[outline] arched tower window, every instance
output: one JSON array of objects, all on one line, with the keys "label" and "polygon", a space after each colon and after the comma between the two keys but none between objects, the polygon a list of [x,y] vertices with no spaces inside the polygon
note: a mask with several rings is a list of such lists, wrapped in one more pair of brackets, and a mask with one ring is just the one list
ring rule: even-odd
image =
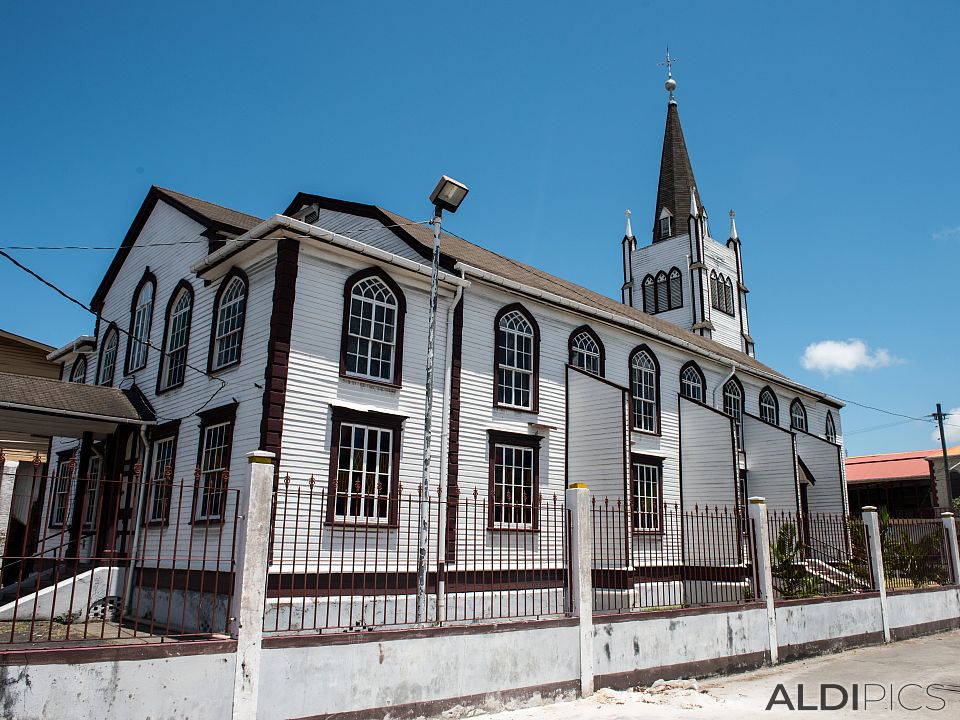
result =
[{"label": "arched tower window", "polygon": [[705,380],[702,372],[695,362],[691,361],[684,365],[680,374],[680,391],[682,396],[696,401],[703,402],[705,394]]},{"label": "arched tower window", "polygon": [[682,276],[679,269],[675,267],[669,272],[669,309],[675,309],[683,307]]},{"label": "arched tower window", "polygon": [[779,425],[779,417],[778,402],[775,394],[768,386],[761,391],[759,398],[760,416],[761,420],[773,425]]},{"label": "arched tower window", "polygon": [[656,296],[655,283],[654,279],[651,275],[647,275],[644,279],[642,284],[643,294],[643,309],[645,313],[652,314],[656,313]]},{"label": "arched tower window", "polygon": [[736,378],[732,378],[723,386],[723,409],[725,413],[733,418],[734,422],[737,448],[743,448],[743,391],[742,387]]},{"label": "arched tower window", "polygon": [[670,307],[669,292],[669,286],[667,276],[665,272],[661,271],[656,275],[656,311],[661,312],[665,311]]},{"label": "arched tower window", "polygon": [[734,315],[734,300],[732,279],[726,277],[724,285],[725,287],[724,299],[725,311],[727,314]]},{"label": "arched tower window", "polygon": [[720,306],[719,302],[720,298],[719,292],[720,293],[718,281],[718,277],[715,271],[711,271],[710,278],[711,307],[718,310]]},{"label": "arched tower window", "polygon": [[602,376],[604,371],[603,357],[604,353],[603,346],[599,338],[589,327],[584,326],[573,331],[570,338],[570,364],[598,376]]},{"label": "arched tower window", "polygon": [[497,370],[495,403],[500,405],[533,411],[537,411],[537,397],[539,354],[539,330],[532,318],[522,306],[514,305],[501,310],[497,317],[496,334],[496,362]]},{"label": "arched tower window", "polygon": [[805,408],[802,402],[798,399],[794,399],[791,404],[790,408],[791,420],[791,428],[807,432],[807,416]]},{"label": "arched tower window", "polygon": [[631,355],[630,365],[631,377],[631,390],[633,410],[633,429],[654,433],[659,432],[659,366],[653,353],[645,346],[639,346]]}]

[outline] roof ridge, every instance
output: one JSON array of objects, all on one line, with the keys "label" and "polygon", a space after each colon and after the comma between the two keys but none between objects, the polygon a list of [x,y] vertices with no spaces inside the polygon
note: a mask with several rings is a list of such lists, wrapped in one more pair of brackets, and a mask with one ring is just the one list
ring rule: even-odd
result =
[{"label": "roof ridge", "polygon": [[192,195],[168,188],[154,185],[157,191],[164,194],[175,196],[175,199],[184,198],[198,202],[223,210],[245,216],[253,220],[262,221],[261,217],[217,203]]}]

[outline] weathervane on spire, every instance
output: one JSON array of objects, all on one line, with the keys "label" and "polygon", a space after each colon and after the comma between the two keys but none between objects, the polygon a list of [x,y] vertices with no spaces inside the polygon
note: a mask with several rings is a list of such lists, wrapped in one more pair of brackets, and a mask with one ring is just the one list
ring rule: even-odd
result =
[{"label": "weathervane on spire", "polygon": [[673,93],[677,86],[676,82],[672,76],[672,64],[678,59],[672,58],[669,52],[669,45],[667,45],[665,59],[663,62],[658,63],[658,66],[665,66],[668,71],[668,77],[665,83],[665,88],[669,94],[669,103],[676,103]]}]

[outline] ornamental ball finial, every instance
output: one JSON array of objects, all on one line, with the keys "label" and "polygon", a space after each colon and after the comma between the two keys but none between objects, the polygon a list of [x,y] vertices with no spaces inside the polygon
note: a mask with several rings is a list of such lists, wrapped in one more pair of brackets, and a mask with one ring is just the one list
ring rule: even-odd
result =
[{"label": "ornamental ball finial", "polygon": [[668,75],[668,78],[665,83],[664,86],[667,91],[672,94],[675,90],[677,86],[677,82],[672,78],[672,75]]}]

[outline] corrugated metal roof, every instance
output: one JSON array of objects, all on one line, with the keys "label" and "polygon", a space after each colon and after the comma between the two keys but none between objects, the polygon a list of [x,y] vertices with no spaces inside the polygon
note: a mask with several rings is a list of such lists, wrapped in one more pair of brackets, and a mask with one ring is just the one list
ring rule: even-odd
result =
[{"label": "corrugated metal roof", "polygon": [[930,450],[901,452],[852,457],[846,459],[845,464],[846,475],[848,483],[867,482],[908,478],[929,477],[930,473],[930,467],[927,458],[932,454]]}]

